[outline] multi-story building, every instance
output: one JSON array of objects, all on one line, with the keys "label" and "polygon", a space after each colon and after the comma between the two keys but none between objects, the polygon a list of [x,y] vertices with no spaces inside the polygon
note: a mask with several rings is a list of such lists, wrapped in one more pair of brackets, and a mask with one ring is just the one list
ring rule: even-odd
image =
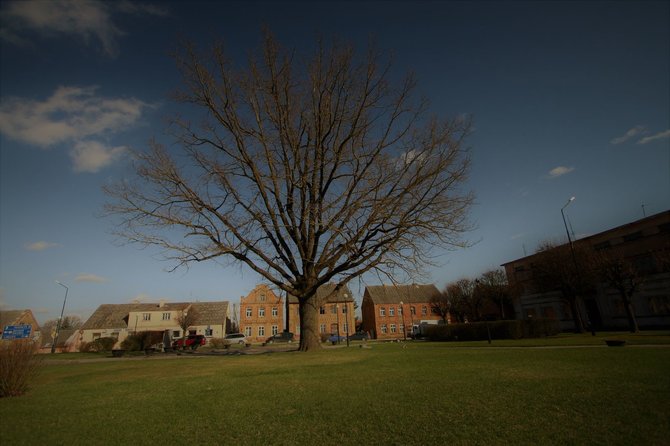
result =
[{"label": "multi-story building", "polygon": [[432,310],[430,302],[433,297],[439,295],[438,289],[433,285],[392,285],[366,286],[361,307],[362,317],[362,330],[368,332],[373,339],[400,339],[408,337],[417,330],[422,323],[434,324],[441,320],[441,316]]},{"label": "multi-story building", "polygon": [[264,342],[267,338],[284,330],[284,303],[281,295],[278,297],[268,285],[262,284],[257,286],[245,297],[241,297],[240,302],[240,330],[247,338],[251,342]]},{"label": "multi-story building", "polygon": [[178,339],[184,334],[177,320],[180,315],[193,310],[196,314],[195,320],[187,329],[187,334],[201,334],[208,338],[223,338],[230,323],[228,316],[228,302],[223,300],[218,302],[168,303],[169,302],[151,303],[109,304],[100,305],[80,329],[80,337],[79,342],[91,342],[102,337],[114,337],[121,343],[130,333],[146,331],[167,331],[171,339]]},{"label": "multi-story building", "polygon": [[[319,331],[323,336],[334,335],[346,336],[355,332],[355,309],[354,300],[351,292],[348,287],[342,287],[334,294],[335,284],[325,284],[317,289],[317,300],[322,303],[319,308],[319,315],[318,319],[319,327]],[[290,296],[289,301],[289,308],[287,324],[288,330],[294,333],[297,340],[300,336],[300,327],[299,306],[297,298]]]},{"label": "multi-story building", "polygon": [[[670,325],[670,210],[660,213],[574,241],[574,246],[584,247],[592,253],[603,253],[624,259],[632,264],[637,271],[645,277],[644,284],[633,297],[633,305],[639,327],[666,327]],[[537,290],[533,280],[533,265],[537,258],[537,253],[503,264],[510,284],[521,292],[515,303],[517,318],[537,317],[554,318],[559,320],[563,330],[573,330],[574,326],[572,311],[559,291],[549,292],[541,292]],[[589,294],[581,296],[581,305],[578,309],[584,321],[588,321],[595,329],[616,329],[627,328],[628,321],[624,305],[618,292],[602,282],[596,284]],[[588,264],[580,268],[589,268]]]}]

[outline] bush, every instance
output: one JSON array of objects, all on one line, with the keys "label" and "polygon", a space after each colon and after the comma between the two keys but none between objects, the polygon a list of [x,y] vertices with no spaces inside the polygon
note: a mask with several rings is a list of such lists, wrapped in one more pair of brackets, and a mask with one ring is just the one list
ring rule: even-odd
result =
[{"label": "bush", "polygon": [[230,346],[230,341],[223,338],[213,338],[208,341],[208,342],[211,347],[216,349],[227,348]]},{"label": "bush", "polygon": [[560,327],[558,321],[554,319],[545,319],[539,318],[531,320],[513,320],[481,322],[462,324],[437,325],[426,327],[425,332],[426,336],[432,341],[474,341],[488,340],[490,332],[491,339],[514,339],[543,337],[557,335],[560,331]]},{"label": "bush", "polygon": [[121,344],[121,349],[129,351],[142,351],[155,344],[162,344],[163,340],[163,331],[143,331],[129,335]]},{"label": "bush", "polygon": [[41,364],[41,359],[37,354],[37,344],[27,340],[18,340],[14,341],[0,341],[0,397],[20,396],[28,390],[28,383],[37,373]]},{"label": "bush", "polygon": [[104,338],[99,338],[91,342],[82,342],[79,348],[79,351],[84,353],[95,352],[108,352],[112,350],[118,339],[111,337],[102,337]]}]

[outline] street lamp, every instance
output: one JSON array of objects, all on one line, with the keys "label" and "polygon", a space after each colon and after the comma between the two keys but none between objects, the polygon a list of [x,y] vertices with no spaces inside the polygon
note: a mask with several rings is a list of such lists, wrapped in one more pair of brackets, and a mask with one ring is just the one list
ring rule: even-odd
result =
[{"label": "street lamp", "polygon": [[68,293],[69,289],[67,286],[62,283],[58,281],[55,281],[56,283],[65,288],[65,296],[61,312],[60,317],[57,324],[56,334],[52,344],[51,351],[52,354],[55,353],[57,343],[59,335],[61,325],[63,317],[64,310],[66,303]]},{"label": "street lamp", "polygon": [[404,337],[404,342],[405,340],[406,342],[407,338],[404,321],[404,314],[403,301],[400,301],[399,304],[400,305],[399,310],[400,315],[401,319],[401,325]]},{"label": "street lamp", "polygon": [[[575,196],[572,196],[565,205],[561,208],[561,212],[568,240],[570,246],[571,254],[575,270],[575,277],[579,278],[579,269],[574,248],[573,240],[571,239],[566,220],[564,212],[564,209],[568,206],[575,200]],[[577,312],[577,316],[578,320],[581,319],[581,315],[579,314],[580,310],[575,304],[575,311]]]},{"label": "street lamp", "polygon": [[566,232],[571,248],[572,248],[572,241],[568,229],[564,212],[564,209],[568,206],[574,201],[576,197],[572,196],[565,205],[561,208],[561,212]]},{"label": "street lamp", "polygon": [[337,342],[339,346],[340,340],[340,332],[339,313],[339,304],[336,304],[336,308],[337,324]]}]

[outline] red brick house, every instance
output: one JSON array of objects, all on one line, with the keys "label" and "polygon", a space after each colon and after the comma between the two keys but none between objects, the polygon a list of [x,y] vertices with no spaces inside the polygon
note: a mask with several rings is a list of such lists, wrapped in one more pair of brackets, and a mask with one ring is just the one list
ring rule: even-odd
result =
[{"label": "red brick house", "polygon": [[240,330],[247,338],[251,342],[263,342],[269,337],[284,330],[284,302],[281,296],[277,296],[268,285],[262,284],[255,287],[247,296],[240,299]]},{"label": "red brick house", "polygon": [[361,307],[363,321],[362,330],[368,332],[373,339],[403,339],[415,332],[421,323],[436,323],[442,318],[432,310],[430,301],[433,296],[439,295],[439,291],[433,284],[427,285],[412,284],[414,285],[392,285],[370,286],[366,287]]}]

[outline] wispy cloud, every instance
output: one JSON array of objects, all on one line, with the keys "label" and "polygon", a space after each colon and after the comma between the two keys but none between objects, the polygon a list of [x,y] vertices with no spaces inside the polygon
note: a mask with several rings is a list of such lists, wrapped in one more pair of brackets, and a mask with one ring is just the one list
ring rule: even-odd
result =
[{"label": "wispy cloud", "polygon": [[103,283],[108,281],[108,279],[94,274],[80,274],[74,278],[75,282],[80,282],[99,283]]},{"label": "wispy cloud", "polygon": [[653,135],[644,137],[637,142],[637,144],[646,144],[655,141],[670,138],[670,129],[663,131]]},{"label": "wispy cloud", "polygon": [[64,143],[72,144],[70,154],[74,162],[74,170],[78,172],[96,172],[119,158],[126,147],[111,147],[90,138],[104,136],[120,132],[137,123],[150,105],[136,98],[107,98],[96,95],[97,87],[59,87],[51,96],[44,100],[36,100],[14,97],[4,98],[0,104],[0,132],[17,141],[45,148]]},{"label": "wispy cloud", "polygon": [[48,249],[61,247],[63,245],[57,244],[59,243],[54,243],[43,241],[39,241],[30,243],[24,245],[25,249],[32,251],[43,251]]},{"label": "wispy cloud", "polygon": [[639,125],[632,128],[627,131],[624,135],[611,139],[610,142],[611,144],[616,145],[621,144],[642,134],[647,130],[644,126]]},{"label": "wispy cloud", "polygon": [[551,179],[557,178],[561,176],[565,175],[574,171],[575,169],[574,167],[558,166],[549,171],[547,176]]},{"label": "wispy cloud", "polygon": [[26,34],[31,31],[50,37],[56,35],[69,35],[81,38],[85,44],[89,44],[93,41],[99,42],[104,53],[112,58],[118,55],[118,39],[127,34],[115,24],[113,17],[118,14],[151,15],[166,15],[166,10],[156,5],[146,4],[135,4],[128,1],[112,2],[106,2],[95,0],[52,0],[50,1],[15,1],[7,2],[2,10],[4,26],[0,37],[10,43],[24,45],[28,42]]}]

